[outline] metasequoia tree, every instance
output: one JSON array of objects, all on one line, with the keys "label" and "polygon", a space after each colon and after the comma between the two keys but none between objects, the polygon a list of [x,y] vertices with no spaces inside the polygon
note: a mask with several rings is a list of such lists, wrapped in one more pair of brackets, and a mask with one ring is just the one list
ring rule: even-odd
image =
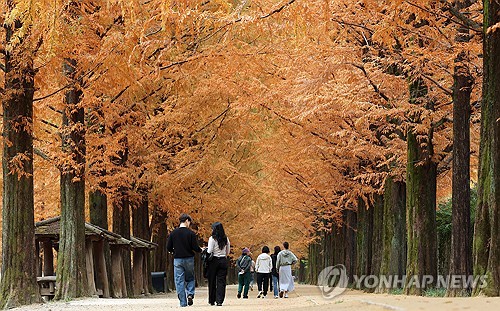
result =
[{"label": "metasequoia tree", "polygon": [[[246,245],[254,248],[288,239],[301,255],[309,249],[310,282],[324,266],[344,263],[350,275],[357,273],[435,274],[433,256],[434,218],[438,182],[450,185],[443,173],[450,169],[452,142],[451,128],[453,69],[457,64],[456,78],[465,67],[480,69],[476,22],[480,15],[477,4],[467,7],[467,18],[452,6],[428,1],[285,1],[231,2],[183,1],[167,2],[157,0],[120,2],[81,1],[78,23],[62,27],[67,20],[55,19],[65,31],[52,33],[48,45],[43,44],[50,63],[40,67],[39,118],[35,124],[37,154],[68,172],[76,173],[69,183],[87,181],[90,198],[90,220],[108,228],[108,203],[113,207],[113,230],[128,238],[131,226],[135,235],[160,242],[176,224],[179,212],[192,213],[200,240],[209,237],[211,222],[223,220],[235,250]],[[155,269],[166,270],[167,257],[161,246],[155,257]],[[471,32],[469,40],[453,40],[459,26]],[[79,95],[69,111],[63,104],[62,95]],[[66,151],[60,150],[61,138],[76,138]],[[61,74],[60,63],[71,64],[71,76]],[[75,126],[66,127],[59,119],[74,116]],[[85,142],[87,171],[83,174],[83,148],[76,148]],[[470,99],[477,102],[479,88],[473,87]],[[408,268],[406,264],[406,229],[409,237]],[[467,57],[455,63],[459,51],[464,51]],[[424,233],[415,223],[430,224]],[[81,126],[82,109],[86,111],[85,126]],[[427,198],[423,205],[416,204],[416,198]],[[467,91],[456,83],[455,92]],[[424,188],[422,181],[434,180]],[[481,225],[487,235],[490,227]],[[480,71],[471,70],[472,78]],[[411,189],[425,189],[422,194]]]},{"label": "metasequoia tree", "polygon": [[[64,95],[64,101],[62,115],[61,133],[62,151],[67,157],[60,165],[61,175],[60,179],[61,205],[60,238],[57,269],[57,290],[55,298],[65,300],[90,295],[89,281],[87,278],[85,249],[86,251],[85,226],[85,148],[84,109],[81,102],[83,94],[81,88],[78,65],[78,61],[70,56],[66,56],[63,63],[63,74],[66,78],[66,82],[69,86]],[[81,2],[71,0],[64,9],[63,25],[68,29],[81,27],[77,21],[83,13]]]},{"label": "metasequoia tree", "polygon": [[[190,211],[199,222],[199,233],[205,237],[209,230],[209,224],[222,215],[232,219],[228,212],[242,210],[234,216],[234,220],[245,219],[243,210],[250,212],[256,207],[255,199],[260,190],[252,181],[258,180],[259,164],[253,158],[250,143],[236,141],[253,139],[247,132],[252,129],[239,126],[241,114],[232,112],[234,107],[240,112],[246,100],[250,99],[250,85],[243,93],[240,87],[256,65],[247,61],[258,55],[258,49],[246,43],[249,36],[235,27],[231,27],[232,23],[246,26],[237,16],[246,6],[233,6],[230,15],[225,16],[227,7],[212,4],[202,5],[196,9],[188,3],[180,3],[167,10],[166,24],[172,43],[166,47],[154,32],[144,40],[144,53],[149,56],[143,66],[159,65],[163,79],[154,80],[163,89],[147,99],[146,105],[153,109],[147,120],[144,135],[132,143],[148,147],[149,155],[143,156],[142,148],[131,148],[141,159],[140,163],[153,164],[158,170],[148,170],[143,176],[150,178],[158,171],[158,180],[152,186],[152,200],[170,213],[178,214],[179,210]],[[186,15],[184,20],[175,20],[178,13]],[[154,23],[163,20],[159,18],[148,26],[156,30]],[[266,219],[266,214],[250,216]],[[228,232],[236,231],[238,221],[234,228],[228,228]],[[240,244],[239,237],[234,237],[235,245]],[[231,206],[246,206],[236,210]],[[242,51],[241,44],[249,47]],[[172,217],[172,224],[176,223],[176,217]],[[235,129],[242,133],[235,136]],[[251,192],[245,196],[245,189]],[[163,52],[168,48],[169,54]],[[262,202],[258,205],[269,205]]]},{"label": "metasequoia tree", "polygon": [[[53,162],[61,171],[61,244],[58,259],[58,282],[56,298],[65,299],[88,295],[88,285],[90,280],[86,280],[85,249],[85,226],[85,136],[85,117],[84,110],[93,111],[96,102],[104,95],[100,93],[96,96],[91,87],[116,63],[109,60],[108,55],[98,48],[105,43],[108,36],[116,36],[116,31],[109,31],[121,21],[118,11],[123,12],[118,4],[102,7],[96,2],[77,1],[62,5],[61,9],[65,14],[56,20],[56,25],[66,31],[58,32],[51,37],[50,54],[56,52],[55,57],[49,60],[53,66],[44,67],[43,73],[56,79],[43,82],[46,88],[54,87],[56,90],[40,97],[46,109],[55,113],[57,117],[62,117],[62,123],[45,119],[40,120],[61,132],[63,150],[54,149],[54,142],[59,141],[58,134],[41,141],[41,147],[55,157],[46,157],[59,160]],[[54,71],[58,62],[63,64],[62,80]],[[64,104],[58,103],[58,94],[64,90]],[[92,213],[93,219],[96,213]]]},{"label": "metasequoia tree", "polygon": [[[281,156],[271,158],[267,156],[268,167],[284,180],[293,179],[297,188],[294,192],[290,186],[285,193],[289,207],[301,209],[311,217],[315,230],[310,230],[312,241],[316,239],[325,255],[317,262],[312,262],[314,255],[312,247],[309,258],[311,266],[317,265],[321,267],[337,263],[346,264],[349,274],[353,275],[356,265],[356,258],[363,255],[364,247],[356,251],[357,240],[362,241],[359,226],[372,223],[356,221],[356,208],[361,213],[376,201],[374,196],[386,173],[378,171],[376,162],[384,162],[384,146],[378,142],[370,124],[378,119],[377,110],[384,110],[385,100],[371,85],[371,81],[359,60],[362,52],[353,53],[350,44],[339,40],[332,49],[331,37],[338,39],[337,29],[321,16],[304,9],[304,14],[295,13],[309,20],[320,21],[320,27],[302,28],[292,24],[300,33],[289,32],[290,38],[279,43],[290,42],[290,46],[276,48],[288,52],[287,58],[277,52],[272,61],[280,70],[271,70],[276,77],[269,88],[272,92],[265,97],[266,101],[261,106],[270,112],[271,116],[283,124],[280,134],[272,137],[277,140],[264,140],[263,144],[270,153]],[[314,49],[302,48],[314,37]],[[376,253],[373,266],[379,266],[379,257]],[[282,33],[272,34],[278,37],[287,35],[285,28]],[[310,277],[315,278],[317,274],[312,273]]]},{"label": "metasequoia tree", "polygon": [[[399,15],[395,23],[389,26],[385,22],[392,18],[385,19],[381,16],[381,27],[390,27],[394,34],[386,35],[378,31],[379,27],[367,26],[374,31],[372,38],[379,47],[385,50],[383,57],[378,59],[383,62],[389,61],[389,69],[408,79],[409,89],[409,105],[406,109],[406,118],[400,125],[407,134],[408,153],[407,166],[407,221],[408,239],[407,276],[410,281],[414,275],[420,278],[425,274],[436,275],[438,270],[435,264],[436,245],[435,222],[436,196],[436,182],[439,162],[443,160],[452,145],[445,140],[450,138],[444,125],[449,120],[447,108],[443,105],[451,93],[441,84],[450,78],[440,63],[439,70],[428,73],[429,68],[433,68],[435,59],[446,59],[447,55],[442,52],[453,47],[452,45],[443,46],[439,38],[456,30],[446,24],[441,14],[433,13],[443,8],[435,7],[428,9],[426,2],[400,4],[390,1],[386,1],[372,7],[376,10],[387,10]],[[421,293],[420,289],[412,288],[411,284],[407,284],[407,292]],[[477,42],[469,44],[469,49],[477,47]],[[446,66],[451,67],[449,59]],[[404,58],[405,64],[399,62]],[[425,29],[426,33],[421,32]]]},{"label": "metasequoia tree", "polygon": [[3,170],[2,245],[2,276],[0,286],[0,308],[9,308],[38,302],[40,298],[36,281],[37,261],[34,227],[33,168],[33,98],[35,89],[34,80],[35,76],[34,59],[36,51],[39,47],[38,40],[40,34],[31,20],[39,8],[34,5],[20,1],[5,1],[4,6],[6,15],[4,20],[5,38],[3,42],[4,58],[4,81],[2,91],[3,115],[3,149],[2,166]]},{"label": "metasequoia tree", "polygon": [[65,94],[65,105],[62,118],[62,134],[63,152],[68,152],[69,162],[61,166],[61,224],[60,243],[58,255],[57,288],[56,299],[69,299],[89,295],[89,287],[86,270],[85,241],[85,154],[84,121],[84,111],[80,104],[82,94],[77,83],[77,65],[76,61],[67,59],[63,66],[64,73],[68,78],[68,82],[74,84]]},{"label": "metasequoia tree", "polygon": [[[455,27],[446,27],[451,24],[439,14],[440,7],[427,9],[425,1],[412,4],[403,4],[389,1],[373,3],[358,3],[335,1],[328,5],[335,13],[333,23],[318,16],[310,20],[320,21],[320,27],[309,27],[305,30],[299,27],[290,41],[297,46],[302,34],[309,40],[316,37],[312,35],[313,29],[320,29],[336,40],[337,45],[345,35],[347,47],[357,46],[359,53],[356,59],[343,62],[350,64],[348,83],[357,78],[364,83],[357,85],[373,92],[366,106],[372,106],[371,114],[363,113],[373,118],[362,117],[357,123],[375,131],[369,135],[353,127],[341,132],[346,137],[355,136],[374,137],[373,141],[356,140],[371,148],[377,144],[392,148],[379,153],[369,152],[383,158],[378,164],[370,174],[360,171],[350,177],[362,181],[384,176],[384,164],[392,170],[397,169],[402,173],[407,163],[412,170],[420,170],[427,162],[433,177],[446,170],[446,157],[451,148],[451,135],[449,118],[450,110],[449,102],[451,93],[444,85],[451,85],[452,75],[448,74],[447,67],[452,69],[453,59],[449,58],[448,50],[454,47],[446,42],[447,35],[456,33]],[[328,38],[315,39],[314,49],[307,49],[322,60],[322,68],[308,78],[305,74],[306,70],[297,70],[302,87],[299,93],[290,92],[290,88],[274,88],[273,100],[280,90],[286,89],[293,102],[300,103],[300,114],[290,109],[289,104],[279,100],[280,110],[272,109],[277,117],[300,128],[301,120],[311,121],[323,107],[328,107],[328,98],[335,98],[336,102],[343,96],[320,97],[322,105],[315,104],[312,96],[301,102],[302,96],[312,89],[317,97],[330,80],[335,80],[337,71],[324,66],[325,62],[321,55],[329,50],[319,42],[328,42]],[[425,231],[435,238],[433,220],[435,211],[436,189],[432,187],[419,196],[428,198],[421,212],[409,217],[408,229],[413,236],[415,228],[412,221],[429,222],[431,229]],[[345,162],[350,151],[358,147],[366,154],[366,149],[358,146],[353,138],[352,143],[339,158]],[[279,74],[287,86],[292,85],[289,73],[281,63]],[[407,162],[406,147],[402,147],[401,138],[411,145],[412,155],[422,155]],[[436,269],[432,269],[433,261],[428,259],[429,271],[418,271],[417,276],[428,273],[436,274]],[[426,263],[415,255],[410,258],[411,267]],[[344,92],[351,96],[361,98],[359,90],[351,88]],[[296,50],[282,47],[293,62]],[[466,46],[473,53],[477,52],[477,40]],[[310,58],[302,56],[301,60],[310,71],[317,69],[302,60]],[[426,248],[412,242],[418,252],[423,254]],[[412,180],[422,183],[425,179],[417,178],[411,173]],[[306,11],[304,15],[309,17],[318,11]],[[356,192],[349,191],[347,195],[352,196],[355,203]],[[457,17],[448,15],[455,26]],[[433,254],[436,248],[428,247],[428,253]],[[328,120],[322,115],[321,122],[326,125]],[[313,136],[318,137],[322,132],[315,130]],[[361,161],[360,165],[367,168],[366,161]],[[340,139],[332,145],[343,143]],[[348,110],[354,111],[352,103]],[[315,7],[310,2],[307,7]],[[410,191],[413,198],[418,197]],[[408,204],[413,209],[414,204]],[[316,125],[321,123],[311,122]]]},{"label": "metasequoia tree", "polygon": [[499,186],[500,178],[498,171],[499,157],[500,153],[498,149],[500,145],[498,141],[500,132],[499,120],[500,116],[500,108],[499,104],[500,92],[499,74],[500,68],[500,31],[498,31],[500,7],[498,1],[483,1],[484,11],[483,33],[484,37],[483,48],[484,57],[483,62],[484,75],[483,80],[483,92],[481,116],[481,134],[479,176],[478,181],[478,201],[474,231],[473,254],[474,274],[478,276],[487,275],[487,288],[476,288],[476,292],[481,292],[487,295],[494,296],[500,295],[500,255],[499,251],[500,233],[499,221],[500,217],[500,195]]}]

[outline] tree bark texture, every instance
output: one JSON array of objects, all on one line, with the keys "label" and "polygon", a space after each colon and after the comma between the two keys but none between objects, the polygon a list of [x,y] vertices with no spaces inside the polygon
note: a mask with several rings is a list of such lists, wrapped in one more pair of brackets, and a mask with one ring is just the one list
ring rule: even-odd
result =
[{"label": "tree bark texture", "polygon": [[63,72],[69,81],[76,84],[65,93],[65,108],[63,112],[62,133],[62,147],[69,159],[62,165],[60,181],[61,203],[60,238],[58,253],[56,291],[55,299],[67,300],[79,297],[89,296],[90,292],[86,268],[85,227],[85,151],[84,110],[81,106],[81,99],[82,93],[77,84],[77,62],[68,58],[63,65]]},{"label": "tree bark texture", "polygon": [[481,117],[481,132],[478,189],[478,202],[475,221],[473,249],[474,275],[478,276],[487,275],[487,286],[483,288],[476,288],[474,292],[492,296],[500,296],[500,192],[498,188],[500,184],[500,100],[500,31],[489,28],[500,22],[500,5],[498,1],[483,0],[484,13],[483,68],[484,72],[483,81],[483,93]]},{"label": "tree bark texture", "polygon": [[[417,141],[417,137],[413,132],[409,131],[407,135],[408,152],[407,177],[407,191],[406,200],[407,212],[406,216],[407,234],[407,260],[405,292],[408,294],[415,294],[419,295],[423,294],[423,290],[428,287],[432,287],[433,284],[422,285],[423,277],[425,275],[433,276],[435,282],[437,278],[437,243],[436,220],[436,189],[437,165],[431,161],[429,154],[422,147],[421,142]],[[427,138],[427,148],[432,148],[432,143],[431,138]],[[417,276],[420,286],[414,286],[416,282],[410,283]]]},{"label": "tree bark texture", "polygon": [[[33,117],[34,71],[32,58],[24,43],[24,37],[18,45],[10,41],[17,36],[17,30],[23,26],[19,20],[12,23],[4,25],[6,32],[5,47],[11,47],[5,50],[5,69],[3,105],[3,152],[2,165],[3,169],[2,248],[2,277],[0,285],[0,308],[10,308],[33,303],[40,301],[39,289],[36,280],[38,254],[35,245],[34,212],[33,157]],[[6,10],[11,11],[15,9],[11,1],[7,1]]]},{"label": "tree bark texture", "polygon": [[[147,194],[145,194],[140,204],[132,210],[132,218],[133,236],[149,241],[151,240],[149,221],[149,207]],[[143,287],[143,279],[147,280],[147,285],[143,289],[145,295],[149,294],[150,288],[152,285],[150,263],[146,250],[140,250],[134,250],[133,259],[133,268],[136,274],[142,273],[142,277],[141,281],[137,280],[137,276],[134,275],[134,287],[136,288]],[[138,295],[138,290],[134,289],[134,294]]]},{"label": "tree bark texture", "polygon": [[[396,275],[401,276],[406,273],[406,249],[407,245],[406,236],[406,188],[404,183],[399,181],[395,181],[393,177],[388,177],[384,185],[384,195],[383,218],[382,247],[380,275]],[[386,289],[380,287],[379,292],[386,292]]]},{"label": "tree bark texture", "polygon": [[[469,125],[471,112],[470,99],[473,83],[473,79],[466,63],[466,53],[461,53],[455,60],[456,64],[454,71],[453,104],[453,160],[452,183],[452,219],[451,252],[449,272],[450,275],[463,275],[468,277],[472,275],[472,238],[470,220],[470,129]],[[447,292],[448,296],[462,295],[470,292],[471,288],[466,286],[463,288],[449,288]]]},{"label": "tree bark texture", "polygon": [[[120,234],[123,238],[131,240],[130,239],[131,234],[130,229],[131,225],[130,223],[131,219],[130,214],[130,203],[128,199],[127,194],[123,193],[118,201],[113,203],[113,232]],[[132,280],[131,251],[128,249],[123,249],[122,254],[123,258],[122,262],[124,273],[124,280],[126,288],[126,292],[130,297],[133,295]]]}]

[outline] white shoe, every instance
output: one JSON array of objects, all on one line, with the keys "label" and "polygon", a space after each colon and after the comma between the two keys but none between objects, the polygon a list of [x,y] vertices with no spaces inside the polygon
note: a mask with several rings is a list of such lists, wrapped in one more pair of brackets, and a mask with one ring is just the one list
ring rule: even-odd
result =
[{"label": "white shoe", "polygon": [[257,296],[257,298],[262,298],[260,297],[264,294],[263,293],[261,290]]},{"label": "white shoe", "polygon": [[268,296],[263,295],[262,298],[263,299],[264,299]]},{"label": "white shoe", "polygon": [[274,296],[274,299],[278,299],[280,297],[278,296]]},{"label": "white shoe", "polygon": [[285,291],[284,298],[288,298],[288,292]]}]

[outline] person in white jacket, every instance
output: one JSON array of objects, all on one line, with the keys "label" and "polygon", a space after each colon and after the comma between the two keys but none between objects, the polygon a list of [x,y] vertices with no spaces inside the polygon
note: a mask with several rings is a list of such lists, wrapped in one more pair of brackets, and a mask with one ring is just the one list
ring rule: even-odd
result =
[{"label": "person in white jacket", "polygon": [[289,249],[289,242],[283,242],[284,250],[280,251],[277,257],[276,266],[279,272],[279,285],[280,289],[279,296],[281,298],[288,298],[288,293],[294,290],[294,283],[293,279],[291,266],[295,264],[298,260],[296,256]]},{"label": "person in white jacket", "polygon": [[270,255],[269,256],[270,251],[268,246],[264,246],[262,249],[262,253],[257,257],[255,268],[257,275],[257,282],[259,293],[257,298],[266,298],[268,290],[270,283],[269,283],[272,270],[272,259]]}]

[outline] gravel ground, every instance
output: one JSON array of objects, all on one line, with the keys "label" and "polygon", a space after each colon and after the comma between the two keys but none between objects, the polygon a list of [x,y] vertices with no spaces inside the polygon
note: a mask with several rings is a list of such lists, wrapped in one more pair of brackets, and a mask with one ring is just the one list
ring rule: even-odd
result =
[{"label": "gravel ground", "polygon": [[[300,285],[296,286],[296,291],[290,294],[290,299],[275,299],[271,298],[261,299],[256,299],[257,291],[250,292],[250,300],[236,299],[236,286],[232,285],[227,287],[227,293],[223,308],[234,310],[251,311],[264,310],[285,310],[290,311],[297,310],[318,311],[341,310],[364,310],[368,311],[387,310],[442,310],[446,311],[469,310],[494,311],[500,310],[500,298],[475,297],[471,298],[439,298],[378,294],[368,294],[357,291],[349,291],[332,300],[327,300],[323,298],[319,289],[314,286]],[[114,311],[137,310],[159,311],[161,310],[180,309],[175,293],[159,294],[146,297],[131,299],[101,299],[93,298],[76,300],[69,302],[54,302],[17,308],[16,311],[26,310],[45,311],[73,310],[77,311],[84,310]],[[196,294],[194,305],[188,309],[204,311],[214,309],[207,303],[207,288],[198,288]]]}]

